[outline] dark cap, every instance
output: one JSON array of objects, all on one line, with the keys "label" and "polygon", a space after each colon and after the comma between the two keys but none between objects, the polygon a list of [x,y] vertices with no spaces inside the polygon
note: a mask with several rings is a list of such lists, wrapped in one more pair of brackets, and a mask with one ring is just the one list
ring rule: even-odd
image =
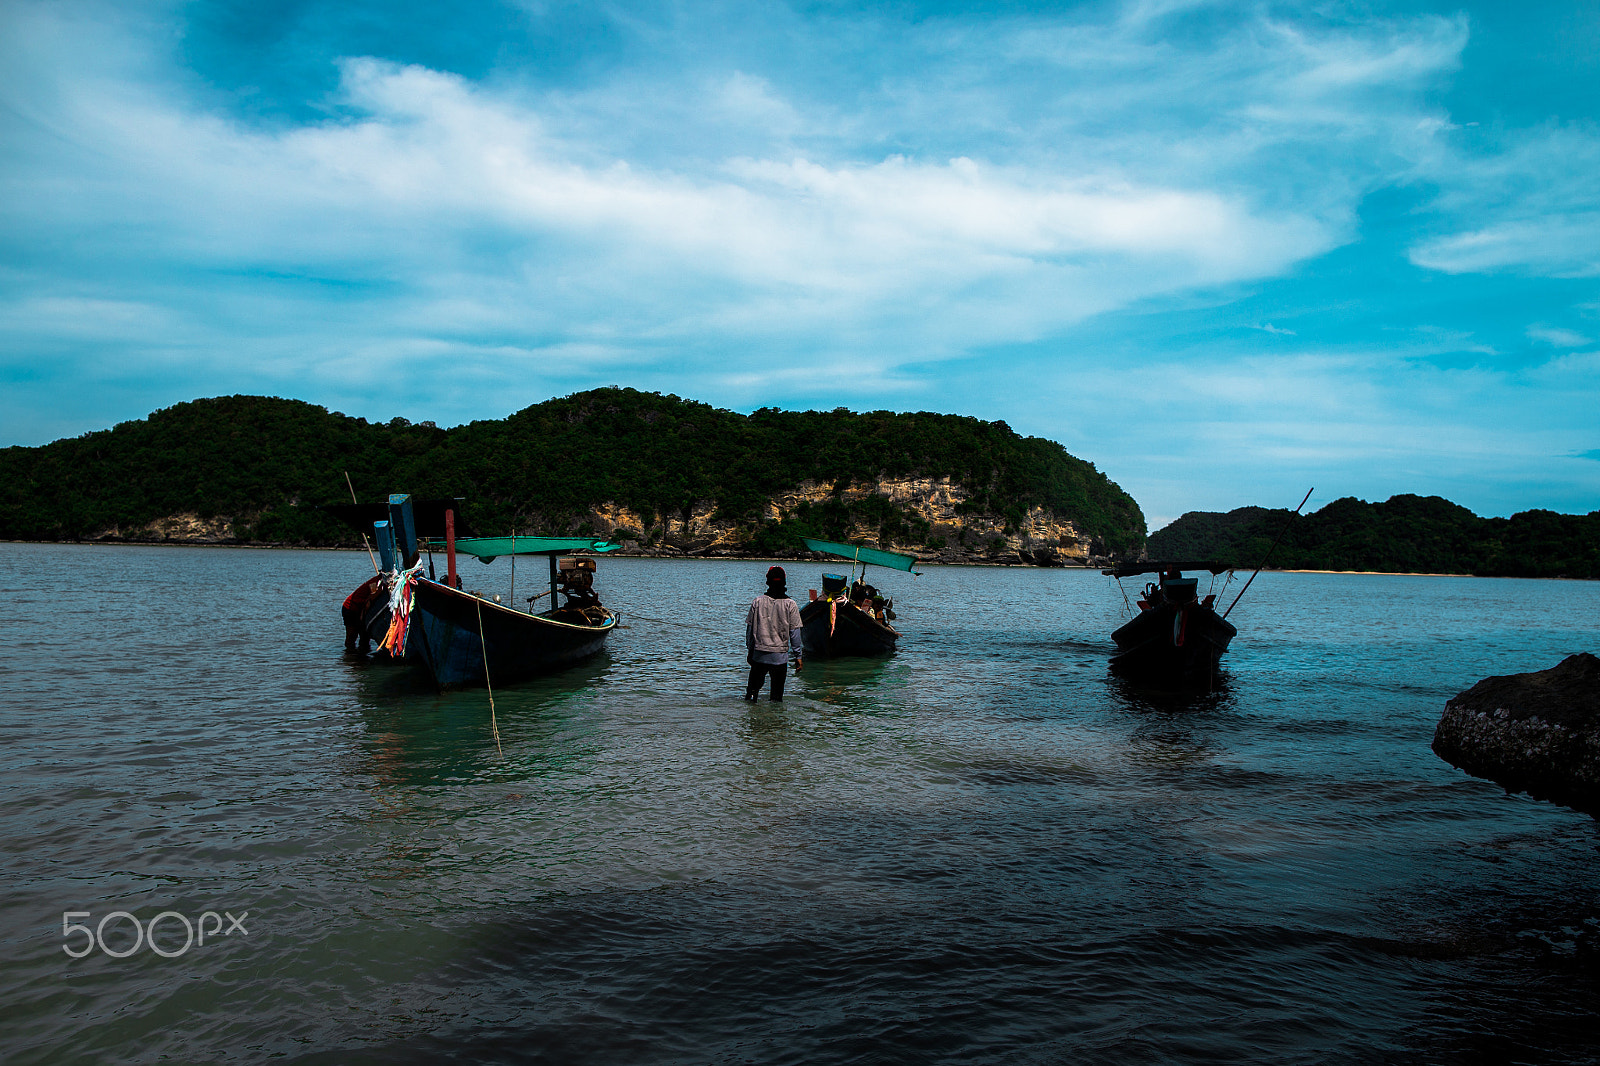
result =
[{"label": "dark cap", "polygon": [[786,574],[783,568],[778,566],[772,566],[767,572],[766,577],[766,581],[769,586],[786,584]]}]

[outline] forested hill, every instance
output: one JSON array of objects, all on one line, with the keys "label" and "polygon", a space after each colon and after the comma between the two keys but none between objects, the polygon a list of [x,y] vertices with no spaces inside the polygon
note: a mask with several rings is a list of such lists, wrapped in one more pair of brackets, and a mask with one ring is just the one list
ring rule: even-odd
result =
[{"label": "forested hill", "polygon": [[1566,515],[1544,510],[1525,511],[1508,518],[1483,518],[1442,498],[1400,495],[1378,504],[1343,497],[1315,512],[1291,519],[1291,511],[1247,507],[1225,513],[1191,512],[1149,537],[1148,552],[1155,559],[1212,559],[1247,567],[1259,566],[1279,531],[1288,527],[1270,562],[1275,568],[1546,577],[1600,578],[1600,510],[1586,515]]},{"label": "forested hill", "polygon": [[[242,396],[194,400],[103,431],[38,447],[0,449],[0,539],[206,539],[245,542],[359,544],[357,535],[316,510],[316,505],[349,501],[346,470],[363,501],[395,492],[466,498],[465,517],[478,531],[589,532],[602,504],[638,523],[630,532],[646,542],[678,516],[713,514],[753,550],[794,548],[802,534],[832,537],[869,528],[883,543],[942,546],[925,516],[880,494],[859,490],[886,479],[949,478],[962,515],[992,515],[995,532],[1015,533],[1037,508],[1063,517],[1111,551],[1137,550],[1144,543],[1144,519],[1135,501],[1093,467],[1049,440],[1018,436],[1004,423],[950,415],[759,410],[747,416],[667,395],[611,387],[554,399],[502,418],[443,430],[430,423],[370,423],[295,400]],[[771,500],[810,481],[812,495],[779,513]]]}]

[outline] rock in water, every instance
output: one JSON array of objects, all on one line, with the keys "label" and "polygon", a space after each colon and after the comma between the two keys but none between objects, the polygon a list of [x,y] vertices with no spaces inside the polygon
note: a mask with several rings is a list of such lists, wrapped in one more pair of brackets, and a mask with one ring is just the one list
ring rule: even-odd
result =
[{"label": "rock in water", "polygon": [[1581,652],[1544,671],[1487,678],[1447,702],[1432,744],[1433,751],[1451,764],[1474,775],[1492,780],[1510,791],[1520,791],[1600,817],[1600,657]]}]

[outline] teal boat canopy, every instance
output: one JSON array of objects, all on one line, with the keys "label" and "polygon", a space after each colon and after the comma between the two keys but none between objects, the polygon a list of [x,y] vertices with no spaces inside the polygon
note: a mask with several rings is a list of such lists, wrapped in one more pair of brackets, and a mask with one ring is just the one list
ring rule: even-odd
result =
[{"label": "teal boat canopy", "polygon": [[607,552],[619,549],[621,544],[602,538],[565,538],[529,536],[459,538],[455,542],[456,551],[472,555],[486,564],[501,556],[518,555],[550,555],[578,551]]},{"label": "teal boat canopy", "polygon": [[859,546],[822,541],[809,538],[802,538],[810,550],[860,562],[916,573],[912,568],[917,561],[914,555],[886,551]]}]

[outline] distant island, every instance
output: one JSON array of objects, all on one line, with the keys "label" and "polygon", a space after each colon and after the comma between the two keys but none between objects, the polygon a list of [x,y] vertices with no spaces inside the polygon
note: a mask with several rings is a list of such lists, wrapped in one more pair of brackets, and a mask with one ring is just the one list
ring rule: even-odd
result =
[{"label": "distant island", "polygon": [[9,489],[0,502],[0,538],[18,540],[360,546],[360,535],[319,509],[350,500],[346,471],[363,501],[405,491],[420,497],[464,497],[464,521],[480,532],[614,536],[632,553],[663,556],[798,555],[805,536],[911,551],[930,561],[1092,565],[1143,550],[1146,519],[1133,499],[1101,473],[1051,440],[1017,435],[1005,423],[934,413],[756,410],[747,416],[669,395],[606,387],[540,403],[506,417],[445,429],[400,418],[376,424],[294,400],[253,396],[220,397],[181,403],[116,427],[44,445],[0,449],[0,475]]},{"label": "distant island", "polygon": [[1505,518],[1484,518],[1437,496],[1397,495],[1379,504],[1346,497],[1294,519],[1289,510],[1246,507],[1224,513],[1191,511],[1147,539],[1151,558],[1192,560],[1211,559],[1241,567],[1259,566],[1280,530],[1285,533],[1270,562],[1274,568],[1403,573],[1446,573],[1488,576],[1600,578],[1600,510],[1582,516],[1534,509]]}]

